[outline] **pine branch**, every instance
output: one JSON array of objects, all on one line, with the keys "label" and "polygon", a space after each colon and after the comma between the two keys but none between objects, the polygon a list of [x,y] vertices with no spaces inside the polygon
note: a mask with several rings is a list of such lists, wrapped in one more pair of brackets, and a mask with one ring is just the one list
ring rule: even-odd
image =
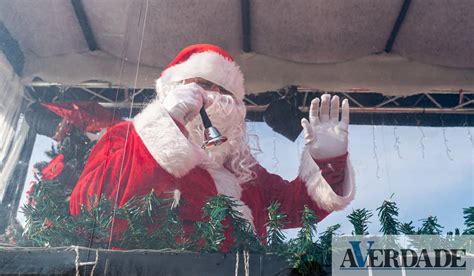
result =
[{"label": "pine branch", "polygon": [[54,144],[51,144],[51,146],[49,150],[47,151],[45,151],[45,155],[49,157],[51,159],[55,157],[59,154],[58,151],[58,150]]},{"label": "pine branch", "polygon": [[68,245],[75,241],[75,237],[65,227],[70,224],[69,205],[66,199],[64,190],[60,183],[56,181],[40,181],[35,184],[34,192],[30,196],[31,201],[22,208],[26,218],[25,238],[38,246],[49,246],[60,245],[61,241]]},{"label": "pine branch", "polygon": [[472,207],[464,208],[463,210],[464,226],[465,224],[466,228],[463,232],[463,235],[474,235],[474,206],[470,206]]},{"label": "pine branch", "polygon": [[229,225],[224,226],[223,221],[227,217],[228,213],[228,202],[229,198],[223,195],[219,195],[212,198],[204,205],[203,210],[203,217],[205,220],[205,222],[196,222],[196,231],[201,238],[195,238],[196,241],[201,239],[205,241],[204,247],[202,249],[203,251],[208,252],[217,252],[220,248],[225,239],[224,233],[228,226]]},{"label": "pine branch", "polygon": [[155,217],[155,221],[152,225],[159,225],[152,237],[154,241],[153,248],[160,249],[167,248],[179,251],[188,250],[194,246],[189,239],[186,238],[184,230],[183,223],[179,215],[179,208],[171,208],[172,203],[173,199],[165,199],[163,206],[165,206],[164,210],[164,214],[158,216],[160,219],[158,223],[156,221],[156,215],[151,214],[150,219]]},{"label": "pine branch", "polygon": [[[196,223],[196,230],[193,239],[187,239],[184,234],[183,223],[180,219],[178,209],[170,209],[170,200],[157,198],[153,190],[148,194],[133,198],[117,210],[116,219],[124,219],[128,223],[121,240],[113,244],[125,249],[142,248],[186,250],[192,248],[201,252],[219,252],[225,239],[224,232],[229,230],[234,240],[232,251],[247,249],[254,252],[263,252],[259,237],[255,235],[251,225],[238,210],[238,204],[230,197],[219,195],[209,200],[203,208],[204,220]],[[23,243],[36,246],[87,245],[91,238],[104,246],[109,237],[112,217],[113,202],[104,198],[91,198],[89,208],[82,206],[80,215],[72,218],[69,213],[69,204],[67,200],[70,190],[61,182],[74,181],[72,176],[66,181],[43,181],[39,179],[31,196],[33,204],[27,204],[22,209],[25,214],[27,223]],[[305,205],[301,218],[302,227],[296,238],[285,244],[283,231],[286,215],[279,212],[281,204],[273,203],[267,209],[268,221],[265,225],[268,229],[267,239],[268,245],[267,252],[275,252],[285,255],[295,269],[301,273],[307,273],[319,270],[319,264],[330,264],[331,239],[341,225],[334,225],[321,234],[315,242],[317,216]],[[431,216],[423,220],[422,226],[416,231],[412,221],[403,224],[398,221],[399,209],[394,201],[386,200],[376,211],[382,227],[380,231],[387,235],[402,233],[411,235],[416,234],[440,235],[443,227],[439,225],[436,217]],[[77,133],[73,133],[55,148],[53,144],[47,155],[51,158],[62,152],[65,156],[64,162],[78,172],[82,171],[93,145]],[[352,234],[363,235],[367,234],[369,220],[373,215],[371,211],[364,208],[355,210],[347,217],[354,227]],[[474,206],[463,209],[466,228],[462,234],[474,234]],[[461,235],[457,229],[449,235]],[[48,162],[39,163],[39,168],[44,167]]]},{"label": "pine branch", "polygon": [[454,235],[456,236],[460,236],[460,230],[457,228],[455,228],[455,232]]},{"label": "pine branch", "polygon": [[46,166],[50,163],[46,161],[43,161],[35,163],[33,167],[38,171],[40,171],[46,167]]},{"label": "pine branch", "polygon": [[[173,222],[169,221],[169,218],[170,200],[166,206],[156,196],[153,190],[146,195],[133,197],[117,210],[117,218],[125,219],[127,222],[127,228],[123,234],[121,241],[121,248],[148,248],[155,247],[157,244],[149,240],[149,233],[155,224],[159,225],[161,229],[157,232],[166,234],[159,244],[168,247],[172,243],[166,242],[176,237],[174,232],[170,227]],[[156,218],[160,220],[159,222],[153,220]],[[172,244],[175,245],[175,239]],[[164,224],[169,222],[171,224]]]},{"label": "pine branch", "polygon": [[162,205],[169,206],[169,203],[165,204],[157,198],[155,194],[154,189],[152,189],[150,193],[149,193],[143,197],[143,203],[145,219],[149,222],[153,223],[153,217],[158,213],[159,209]]},{"label": "pine branch", "polygon": [[340,224],[337,224],[332,226],[328,227],[326,231],[322,232],[317,243],[318,252],[317,256],[319,256],[318,261],[321,264],[330,266],[331,264],[331,257],[334,249],[332,247],[332,237],[336,235],[341,226]]},{"label": "pine branch", "polygon": [[281,204],[277,202],[273,202],[267,209],[268,216],[268,220],[265,226],[268,230],[267,231],[267,244],[269,252],[277,252],[281,249],[284,244],[285,237],[282,231],[285,224],[285,219],[287,215],[279,212]]},{"label": "pine branch", "polygon": [[413,226],[413,221],[408,222],[410,223],[400,223],[399,226],[399,232],[400,232],[406,235],[414,235],[418,232],[415,230],[415,226]]},{"label": "pine branch", "polygon": [[199,222],[196,224],[196,228],[200,233],[201,238],[206,241],[205,245],[203,249],[208,252],[214,252],[219,250],[225,239],[224,233],[227,229],[231,229],[231,234],[234,241],[232,248],[232,251],[243,250],[248,250],[254,252],[262,252],[263,250],[260,240],[255,234],[251,225],[242,215],[237,209],[239,205],[231,197],[224,195],[217,195],[208,201],[203,208],[204,218],[206,222]]},{"label": "pine branch", "polygon": [[442,232],[442,226],[438,224],[436,216],[429,216],[428,218],[421,220],[423,222],[421,227],[418,231],[418,234],[425,235],[440,235]]},{"label": "pine branch", "polygon": [[302,213],[301,220],[302,228],[299,230],[298,235],[298,239],[304,242],[310,243],[312,242],[316,232],[316,224],[318,221],[318,219],[316,215],[313,210],[312,210],[305,205]]},{"label": "pine branch", "polygon": [[376,209],[378,211],[378,215],[381,225],[380,231],[385,235],[398,235],[399,231],[398,232],[399,224],[398,219],[399,209],[395,202],[391,201],[391,197],[390,200],[385,200],[380,207]]},{"label": "pine branch", "polygon": [[321,271],[320,265],[318,261],[324,259],[317,243],[313,243],[313,239],[316,232],[316,224],[318,219],[313,210],[309,209],[305,204],[301,219],[302,228],[298,232],[297,238],[290,240],[286,254],[288,263],[292,267],[299,273],[303,275],[307,275],[312,272]]},{"label": "pine branch", "polygon": [[142,238],[146,236],[147,232],[144,224],[142,224],[143,220],[138,216],[134,215],[134,210],[128,206],[123,206],[121,209],[124,211],[120,214],[126,219],[127,223],[127,228],[123,234],[121,244],[127,248],[136,248],[142,247]]},{"label": "pine branch", "polygon": [[95,242],[97,247],[105,246],[107,244],[110,233],[110,228],[112,223],[113,203],[111,200],[107,199],[105,195],[99,196],[94,195],[89,198],[89,207],[82,205],[80,210],[80,214],[74,219],[71,226],[72,229],[76,228],[79,235],[85,240],[80,243],[84,243],[88,246],[91,241]]},{"label": "pine branch", "polygon": [[8,225],[3,234],[0,234],[0,242],[5,242],[12,245],[16,246],[20,246],[27,247],[32,246],[32,244],[24,243],[22,238],[23,228],[16,218],[11,218]]},{"label": "pine branch", "polygon": [[363,209],[359,209],[353,210],[353,212],[348,216],[347,217],[354,228],[353,235],[367,235],[368,233],[368,223],[370,223],[369,219],[370,219],[373,215],[371,211],[364,208]]}]

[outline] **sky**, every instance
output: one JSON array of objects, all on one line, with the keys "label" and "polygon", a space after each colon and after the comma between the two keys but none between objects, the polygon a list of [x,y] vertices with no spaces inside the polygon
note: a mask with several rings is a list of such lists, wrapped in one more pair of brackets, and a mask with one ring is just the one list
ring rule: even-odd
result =
[{"label": "sky", "polygon": [[[435,215],[445,231],[454,231],[454,227],[463,229],[462,209],[474,205],[474,163],[473,138],[469,133],[474,134],[474,128],[448,128],[418,127],[369,126],[349,125],[349,154],[355,171],[356,195],[352,203],[343,210],[331,214],[318,224],[318,232],[324,231],[327,227],[338,223],[342,225],[341,233],[351,234],[352,228],[347,218],[353,209],[364,208],[374,210],[393,194],[393,199],[399,206],[399,218],[401,222],[413,221],[416,226],[421,226],[420,219]],[[263,153],[256,157],[270,172],[276,173],[288,180],[293,180],[297,174],[299,163],[299,157],[304,145],[302,133],[295,143],[272,131],[265,123],[249,123],[249,131],[258,135]],[[369,227],[369,233],[378,233],[380,226],[375,215]],[[296,231],[287,231],[292,237]]]},{"label": "sky", "polygon": [[[474,151],[473,142],[474,128],[459,127],[445,128],[418,127],[370,126],[349,125],[349,152],[356,176],[356,196],[352,203],[343,210],[331,214],[318,224],[318,232],[324,231],[327,227],[338,223],[342,225],[340,233],[351,234],[352,228],[347,218],[353,209],[365,208],[375,211],[368,232],[372,234],[378,233],[380,226],[376,217],[375,209],[393,194],[393,200],[399,205],[399,218],[401,222],[413,221],[415,226],[421,226],[420,220],[434,214],[445,231],[452,231],[456,228],[463,229],[462,209],[474,205]],[[247,124],[249,133],[258,135],[262,153],[256,155],[258,161],[269,171],[280,175],[287,180],[292,180],[297,176],[300,156],[304,146],[302,133],[294,143],[274,131],[264,123],[251,122]],[[51,147],[52,140],[43,136],[37,136],[26,184],[33,180],[32,165],[39,161],[48,160],[44,152]],[[296,236],[297,229],[286,230],[288,237]],[[19,214],[18,219],[23,222],[23,215]],[[24,204],[24,196],[19,206]]]}]

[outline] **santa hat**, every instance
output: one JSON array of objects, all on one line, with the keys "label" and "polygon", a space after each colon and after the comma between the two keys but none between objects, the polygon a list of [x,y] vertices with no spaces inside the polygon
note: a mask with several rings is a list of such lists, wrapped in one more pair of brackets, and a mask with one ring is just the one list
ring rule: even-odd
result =
[{"label": "santa hat", "polygon": [[190,78],[200,77],[216,84],[234,94],[236,98],[243,99],[245,93],[244,86],[244,79],[239,67],[234,61],[230,54],[225,51],[221,48],[217,46],[209,44],[197,44],[185,47],[165,69],[156,83],[157,93],[162,97],[164,92],[161,87]]}]

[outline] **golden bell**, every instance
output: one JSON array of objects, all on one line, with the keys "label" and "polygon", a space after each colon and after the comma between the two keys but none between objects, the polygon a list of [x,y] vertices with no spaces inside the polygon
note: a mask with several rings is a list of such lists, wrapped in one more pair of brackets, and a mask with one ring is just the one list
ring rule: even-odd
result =
[{"label": "golden bell", "polygon": [[216,128],[212,126],[207,128],[206,128],[204,132],[204,142],[202,146],[200,147],[203,149],[209,148],[220,145],[227,141],[228,139],[219,132],[217,128]]}]

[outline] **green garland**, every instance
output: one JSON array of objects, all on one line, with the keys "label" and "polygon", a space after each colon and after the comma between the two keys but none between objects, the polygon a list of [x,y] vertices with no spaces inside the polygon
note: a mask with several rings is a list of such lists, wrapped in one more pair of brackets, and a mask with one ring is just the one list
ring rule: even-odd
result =
[{"label": "green garland", "polygon": [[[80,214],[74,218],[69,215],[69,196],[71,192],[71,184],[64,180],[76,182],[77,173],[64,178],[65,171],[55,181],[45,181],[38,175],[34,191],[30,196],[30,201],[22,208],[26,218],[26,226],[23,231],[17,224],[12,224],[4,238],[21,246],[60,246],[77,245],[91,247],[129,249],[149,249],[203,252],[219,252],[225,240],[224,234],[229,227],[234,241],[230,251],[237,252],[244,250],[255,253],[272,253],[284,257],[295,272],[304,275],[318,271],[323,271],[330,267],[332,246],[331,241],[332,237],[339,234],[340,224],[331,226],[317,237],[316,232],[317,217],[314,212],[305,206],[300,219],[302,226],[296,238],[286,241],[282,230],[288,222],[286,214],[282,213],[278,202],[273,202],[267,209],[267,236],[262,239],[254,234],[250,224],[237,210],[238,204],[232,198],[222,195],[210,198],[203,208],[203,219],[194,224],[194,231],[191,237],[185,236],[182,222],[178,215],[179,208],[171,208],[172,199],[158,199],[152,189],[148,194],[132,198],[114,211],[114,203],[103,196],[90,199],[90,209],[82,208]],[[401,233],[414,235],[421,234],[441,234],[443,226],[439,225],[435,216],[430,216],[422,220],[422,225],[417,230],[412,221],[405,223],[399,222],[397,204],[389,198],[377,209],[382,233],[388,235]],[[71,136],[57,147],[53,147],[47,154],[51,159],[60,154],[64,154],[65,169],[70,162],[82,169],[86,161],[92,145],[81,138]],[[347,217],[354,228],[352,234],[363,235],[368,234],[368,225],[374,213],[364,208],[355,210]],[[474,234],[474,206],[463,210],[466,228],[462,234]],[[125,224],[125,229],[120,239],[109,240],[111,224]],[[39,170],[47,165],[46,161],[38,165]],[[460,236],[460,231],[456,229],[455,234]],[[115,213],[115,221],[111,219]]]},{"label": "green garland", "polygon": [[267,242],[268,250],[274,252],[278,252],[284,249],[285,244],[285,236],[282,230],[285,224],[286,214],[280,213],[280,208],[281,204],[278,202],[272,202],[270,206],[267,208],[268,216],[268,220],[265,225],[267,228]]},{"label": "green garland", "polygon": [[[331,259],[331,238],[338,234],[339,224],[330,227],[317,238],[316,233],[317,218],[313,211],[306,206],[301,215],[302,228],[298,232],[297,237],[286,242],[282,230],[286,223],[286,215],[279,211],[279,203],[274,203],[268,207],[267,236],[263,241],[253,233],[249,224],[236,209],[237,203],[228,196],[220,195],[209,199],[203,208],[204,215],[202,221],[196,222],[194,234],[190,239],[185,237],[182,223],[178,215],[179,207],[171,209],[172,199],[158,199],[153,191],[145,195],[133,198],[122,206],[118,207],[115,213],[117,219],[126,221],[127,227],[120,240],[112,242],[111,247],[125,249],[151,249],[183,251],[218,252],[225,239],[224,234],[227,228],[232,227],[232,236],[235,240],[231,252],[245,250],[255,253],[273,253],[284,257],[295,271],[303,275],[313,271],[323,271],[323,267],[329,267]],[[68,203],[58,182],[50,181],[40,181],[32,197],[35,204],[25,204],[23,211],[28,220],[22,239],[18,241],[18,245],[39,246],[58,246],[77,245],[99,247],[107,247],[113,212],[113,202],[104,198],[91,198],[91,210],[82,209],[80,215],[74,219],[68,213]],[[394,212],[387,212],[394,215],[393,220],[381,219],[382,229],[389,229],[395,222],[395,229],[401,233],[410,234],[441,234],[441,228],[436,217],[430,216],[422,221],[421,227],[416,232],[412,222],[399,224]],[[348,218],[354,225],[354,234],[367,233],[367,223],[373,212],[366,209],[356,209]],[[463,232],[467,235],[472,227],[472,218],[474,207],[464,209],[467,229]],[[383,208],[397,209],[395,202],[389,204],[385,201],[379,209],[379,213],[384,213]],[[150,236],[150,228],[154,230]],[[385,216],[379,214],[379,219]]]},{"label": "green garland", "polygon": [[[463,234],[472,235],[474,235],[474,207],[470,207],[468,208],[464,208],[463,211],[465,222],[466,229],[463,232]],[[459,233],[459,230],[458,231]]]},{"label": "green garland", "polygon": [[363,209],[359,209],[353,210],[353,212],[348,216],[349,222],[353,225],[354,229],[352,233],[354,235],[367,235],[368,233],[368,223],[370,223],[369,219],[373,216],[371,211],[364,208]]},{"label": "green garland", "polygon": [[385,235],[399,235],[399,223],[397,218],[399,214],[398,212],[399,210],[395,202],[391,201],[393,193],[389,200],[385,200],[380,207],[376,209],[378,212],[378,216],[381,223],[381,227],[380,231]]}]

